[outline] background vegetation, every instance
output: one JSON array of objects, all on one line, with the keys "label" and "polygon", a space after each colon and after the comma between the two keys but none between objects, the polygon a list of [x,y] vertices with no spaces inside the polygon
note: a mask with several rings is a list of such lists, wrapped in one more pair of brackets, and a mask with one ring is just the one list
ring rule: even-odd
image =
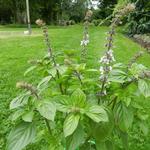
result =
[{"label": "background vegetation", "polygon": [[[47,23],[52,24],[60,24],[61,21],[67,21],[72,20],[77,23],[82,21],[84,18],[85,13],[88,7],[92,9],[94,14],[92,19],[94,24],[97,25],[104,19],[111,15],[117,3],[119,3],[123,1],[121,0],[97,0],[98,4],[96,10],[95,10],[91,0],[74,0],[76,1],[68,0],[42,0],[44,1],[38,0],[30,0],[30,2],[31,22],[34,23],[36,19],[40,18],[46,21]],[[125,22],[128,22],[127,29],[127,31],[130,35],[144,33],[150,32],[150,1],[146,0],[128,0],[128,2],[134,2],[136,5],[136,11],[133,12]],[[10,24],[14,23],[21,24],[25,24],[26,22],[26,4],[24,0],[0,0],[0,24]],[[104,24],[106,25],[110,25],[110,20],[106,20],[108,21]]]}]

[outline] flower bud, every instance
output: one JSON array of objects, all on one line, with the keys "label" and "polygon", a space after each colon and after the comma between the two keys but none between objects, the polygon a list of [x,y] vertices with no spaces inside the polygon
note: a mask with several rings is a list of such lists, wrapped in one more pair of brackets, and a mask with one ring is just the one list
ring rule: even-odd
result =
[{"label": "flower bud", "polygon": [[43,20],[39,19],[37,19],[35,23],[39,26],[44,26],[45,24],[45,22]]},{"label": "flower bud", "polygon": [[38,97],[37,90],[35,87],[28,83],[21,81],[22,82],[17,82],[16,85],[17,88],[24,89],[31,92],[33,94],[37,97]]},{"label": "flower bud", "polygon": [[90,19],[92,17],[93,13],[91,10],[88,10],[86,13],[85,19]]}]

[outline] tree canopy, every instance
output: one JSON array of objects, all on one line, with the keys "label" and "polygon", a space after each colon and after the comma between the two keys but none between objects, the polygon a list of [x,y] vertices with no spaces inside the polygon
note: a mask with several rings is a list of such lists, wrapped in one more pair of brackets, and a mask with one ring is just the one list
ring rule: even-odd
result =
[{"label": "tree canopy", "polygon": [[[75,0],[77,1],[68,0],[29,0],[30,4],[31,20],[33,23],[37,18],[41,18],[43,19],[48,23],[54,23],[58,21],[60,19],[73,19],[77,22],[81,21],[82,17],[83,18],[86,8],[87,10],[87,5],[88,1],[86,0]],[[25,0],[0,0],[0,22],[3,23],[24,23],[26,20],[26,5]]]}]

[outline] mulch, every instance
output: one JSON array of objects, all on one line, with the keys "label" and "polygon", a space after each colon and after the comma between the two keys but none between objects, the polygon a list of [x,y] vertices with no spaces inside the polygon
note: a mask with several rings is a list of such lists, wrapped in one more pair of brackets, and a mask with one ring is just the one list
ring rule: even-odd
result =
[{"label": "mulch", "polygon": [[132,39],[136,42],[140,44],[143,48],[145,48],[148,53],[150,53],[150,36],[148,35],[134,35]]}]

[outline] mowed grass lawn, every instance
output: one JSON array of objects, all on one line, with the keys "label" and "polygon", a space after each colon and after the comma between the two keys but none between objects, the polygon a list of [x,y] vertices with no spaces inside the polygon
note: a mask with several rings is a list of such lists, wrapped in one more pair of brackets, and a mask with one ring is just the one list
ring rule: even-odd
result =
[{"label": "mowed grass lawn", "polygon": [[[41,30],[37,28],[33,29],[33,36],[25,36],[21,34],[26,29],[22,28],[11,28],[0,26],[0,150],[4,150],[7,135],[12,127],[12,123],[9,118],[11,112],[9,109],[9,104],[12,98],[13,98],[17,95],[18,91],[15,86],[16,82],[21,80],[30,81],[36,81],[40,80],[40,76],[35,73],[33,75],[25,77],[23,75],[25,70],[29,67],[28,60],[39,58],[45,55],[46,52],[46,48],[44,44]],[[54,51],[58,51],[75,50],[78,57],[80,56],[80,49],[81,51],[80,42],[81,38],[82,40],[83,27],[79,25],[74,26],[66,27],[49,27],[49,33],[51,41],[52,46]],[[97,68],[99,67],[99,62],[98,64],[99,59],[103,54],[105,50],[104,45],[106,41],[106,33],[109,29],[106,27],[90,27],[90,43],[88,47],[88,54],[87,65]],[[114,49],[117,62],[123,62],[127,63],[130,59],[137,51],[142,50],[140,46],[129,39],[122,34],[120,28],[116,35],[115,42],[114,40],[115,47]],[[139,61],[148,67],[150,66],[150,56],[146,53]],[[8,34],[6,33],[14,30],[13,35]],[[147,109],[150,106],[146,105]]]}]

